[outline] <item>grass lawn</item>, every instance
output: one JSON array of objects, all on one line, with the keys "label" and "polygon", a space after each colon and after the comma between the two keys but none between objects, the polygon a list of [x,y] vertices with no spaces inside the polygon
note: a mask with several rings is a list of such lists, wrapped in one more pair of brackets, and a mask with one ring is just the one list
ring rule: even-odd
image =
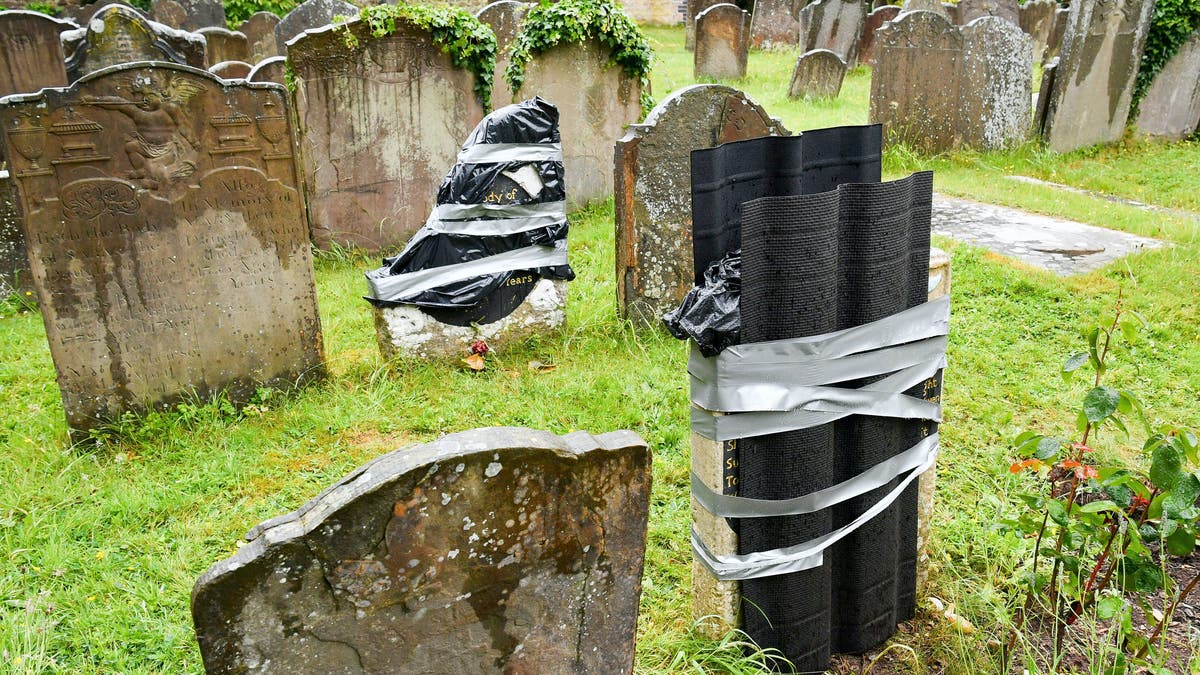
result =
[{"label": "grass lawn", "polygon": [[[704,641],[691,630],[686,346],[653,330],[636,330],[615,317],[612,203],[577,212],[572,221],[571,262],[580,277],[570,285],[568,328],[560,338],[537,340],[496,356],[485,373],[416,362],[381,363],[360,273],[377,262],[362,256],[325,256],[317,262],[317,285],[331,378],[292,397],[272,396],[239,413],[218,404],[188,405],[175,412],[116,423],[97,448],[71,448],[40,315],[0,304],[0,582],[0,672],[169,673],[202,671],[188,613],[191,585],[204,568],[231,553],[250,526],[296,507],[369,458],[406,444],[477,426],[522,425],[554,431],[636,429],[656,453],[648,551],[638,639],[637,669],[645,673],[750,670],[735,644]],[[1063,385],[1059,364],[1079,344],[1078,327],[1112,306],[1119,294],[1153,323],[1150,339],[1114,370],[1112,381],[1139,394],[1157,421],[1200,426],[1200,297],[1198,221],[1004,179],[1018,173],[1172,208],[1200,211],[1200,146],[1129,143],[1057,157],[1031,145],[1007,152],[923,158],[896,147],[887,149],[887,175],[933,168],[938,191],[1165,239],[1174,246],[1132,256],[1101,271],[1065,280],[977,249],[939,241],[953,256],[953,313],[929,593],[954,606],[979,629],[968,635],[925,613],[898,641],[912,648],[923,671],[939,663],[949,672],[992,672],[985,643],[1004,634],[1010,613],[1009,581],[1027,545],[994,531],[996,521],[1016,508],[1010,495],[1024,480],[1010,475],[1007,440],[1024,427],[1068,435],[1084,384]],[[867,122],[870,71],[856,68],[836,102],[789,102],[785,94],[796,52],[752,53],[749,78],[738,84],[793,130]],[[659,55],[652,81],[656,97],[692,82],[691,54],[683,51],[683,28],[647,30]],[[1101,438],[1106,451],[1135,458],[1142,439]],[[532,360],[557,366],[551,370],[528,368]]]}]

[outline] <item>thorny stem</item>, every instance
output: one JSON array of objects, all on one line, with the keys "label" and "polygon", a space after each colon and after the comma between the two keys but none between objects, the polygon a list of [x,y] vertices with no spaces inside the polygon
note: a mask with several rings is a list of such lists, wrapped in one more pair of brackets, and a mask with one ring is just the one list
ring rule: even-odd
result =
[{"label": "thorny stem", "polygon": [[1146,644],[1141,647],[1137,653],[1136,658],[1140,658],[1144,657],[1149,648],[1159,637],[1164,628],[1173,618],[1173,616],[1179,605],[1194,588],[1200,580],[1200,572],[1198,572],[1189,582],[1182,592],[1177,595],[1172,602],[1168,610],[1164,612],[1162,618],[1157,624],[1154,630],[1147,640]]},{"label": "thorny stem", "polygon": [[1032,563],[1031,579],[1024,604],[1010,635],[1009,639],[1002,654],[1003,661],[1007,663],[1010,653],[1014,646],[1018,635],[1023,626],[1026,616],[1032,607],[1036,586],[1036,577],[1038,560],[1045,530],[1048,522],[1049,514],[1047,510],[1037,536]]}]

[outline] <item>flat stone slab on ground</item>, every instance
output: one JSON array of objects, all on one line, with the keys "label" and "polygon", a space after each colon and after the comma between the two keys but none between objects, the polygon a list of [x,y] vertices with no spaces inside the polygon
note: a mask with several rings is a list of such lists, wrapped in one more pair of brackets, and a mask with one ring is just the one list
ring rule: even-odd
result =
[{"label": "flat stone slab on ground", "polygon": [[937,195],[934,200],[932,217],[933,233],[987,249],[1063,276],[1085,273],[1102,267],[1131,253],[1150,248],[1156,248],[1167,245],[1161,241],[1085,224],[988,204]]}]

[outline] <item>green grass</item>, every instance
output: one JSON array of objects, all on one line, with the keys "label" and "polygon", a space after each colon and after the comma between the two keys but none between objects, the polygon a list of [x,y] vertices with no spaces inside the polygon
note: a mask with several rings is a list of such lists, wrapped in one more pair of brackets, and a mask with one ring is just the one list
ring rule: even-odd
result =
[{"label": "green grass", "polygon": [[[360,273],[377,262],[347,252],[321,257],[316,273],[330,379],[290,397],[274,396],[239,414],[208,404],[113,424],[96,448],[70,447],[41,318],[5,304],[0,316],[0,477],[0,672],[123,673],[201,672],[188,609],[190,586],[205,567],[233,552],[244,531],[264,519],[293,509],[367,459],[406,444],[481,425],[524,425],[553,431],[635,429],[654,447],[654,480],[636,667],[641,672],[754,672],[756,658],[743,658],[735,635],[723,643],[703,640],[691,627],[686,346],[653,330],[637,330],[615,317],[612,205],[598,205],[573,216],[571,259],[579,278],[569,286],[568,329],[559,337],[536,340],[497,355],[482,375],[443,364],[380,362]],[[1025,174],[1176,208],[1200,210],[1196,145],[1127,144],[1055,157],[1032,144],[1009,152],[922,158],[896,147],[886,153],[888,175],[932,167],[938,191],[1163,238],[1175,244],[1079,277],[1061,279],[971,247],[938,241],[954,255],[953,314],[929,591],[972,620],[979,632],[962,635],[923,609],[915,633],[898,636],[927,671],[940,662],[948,672],[991,672],[986,641],[1004,635],[1010,578],[1025,544],[994,533],[992,525],[1014,506],[1008,495],[1022,485],[1007,473],[1007,439],[1022,428],[1067,432],[1081,385],[1063,387],[1058,365],[1078,344],[1075,327],[1111,306],[1119,292],[1155,326],[1132,366],[1118,367],[1114,381],[1140,394],[1156,419],[1196,425],[1200,375],[1200,287],[1194,274],[1200,248],[1195,221],[1003,179],[1007,174]],[[784,95],[796,52],[752,53],[749,79],[738,84],[793,130],[866,122],[869,71],[854,70],[837,102],[792,102]],[[657,97],[693,81],[681,28],[648,30],[659,55],[652,81]],[[1132,454],[1135,440],[1101,439],[1112,451]],[[527,368],[534,360],[557,366],[546,372]]]}]

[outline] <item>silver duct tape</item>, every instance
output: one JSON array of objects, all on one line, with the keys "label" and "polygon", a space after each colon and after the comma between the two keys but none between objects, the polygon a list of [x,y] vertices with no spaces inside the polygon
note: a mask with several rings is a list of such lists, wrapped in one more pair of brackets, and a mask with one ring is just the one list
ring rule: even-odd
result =
[{"label": "silver duct tape", "polygon": [[482,143],[460,150],[456,159],[460,163],[495,163],[518,162],[553,161],[561,162],[563,158],[561,143],[530,143],[526,144],[504,143]]},{"label": "silver duct tape", "polygon": [[405,297],[440,286],[475,277],[502,272],[568,264],[566,240],[558,240],[554,246],[531,246],[467,262],[427,269],[409,273],[375,278],[367,277],[370,297],[385,301],[401,301]]},{"label": "silver duct tape", "polygon": [[566,218],[566,205],[564,200],[527,204],[497,204],[493,203],[477,204],[440,204],[435,207],[430,218],[442,221],[463,220],[471,218],[526,218],[542,216],[554,216],[560,218]]},{"label": "silver duct tape", "polygon": [[772,576],[811,569],[822,564],[824,550],[849,535],[890,506],[916,478],[935,464],[938,447],[935,440],[935,448],[925,462],[915,468],[890,492],[853,521],[843,527],[804,543],[777,549],[740,555],[717,555],[709,549],[693,526],[691,533],[691,542],[694,554],[711,575],[722,581],[744,580]]},{"label": "silver duct tape", "polygon": [[436,232],[452,234],[463,234],[477,236],[501,236],[515,234],[544,227],[556,225],[564,220],[565,215],[549,214],[517,218],[503,218],[468,220],[441,220],[431,216],[425,224],[426,228]]},{"label": "silver duct tape", "polygon": [[924,439],[907,450],[880,463],[850,479],[836,485],[797,498],[778,500],[762,500],[721,494],[706,485],[695,473],[691,473],[691,492],[701,506],[714,516],[740,518],[797,515],[816,512],[866,493],[884,485],[902,474],[926,463],[937,450],[939,437],[935,434]]},{"label": "silver duct tape", "polygon": [[935,275],[930,277],[928,283],[927,289],[927,293],[932,293],[940,284],[944,276],[944,273],[938,273]]}]

